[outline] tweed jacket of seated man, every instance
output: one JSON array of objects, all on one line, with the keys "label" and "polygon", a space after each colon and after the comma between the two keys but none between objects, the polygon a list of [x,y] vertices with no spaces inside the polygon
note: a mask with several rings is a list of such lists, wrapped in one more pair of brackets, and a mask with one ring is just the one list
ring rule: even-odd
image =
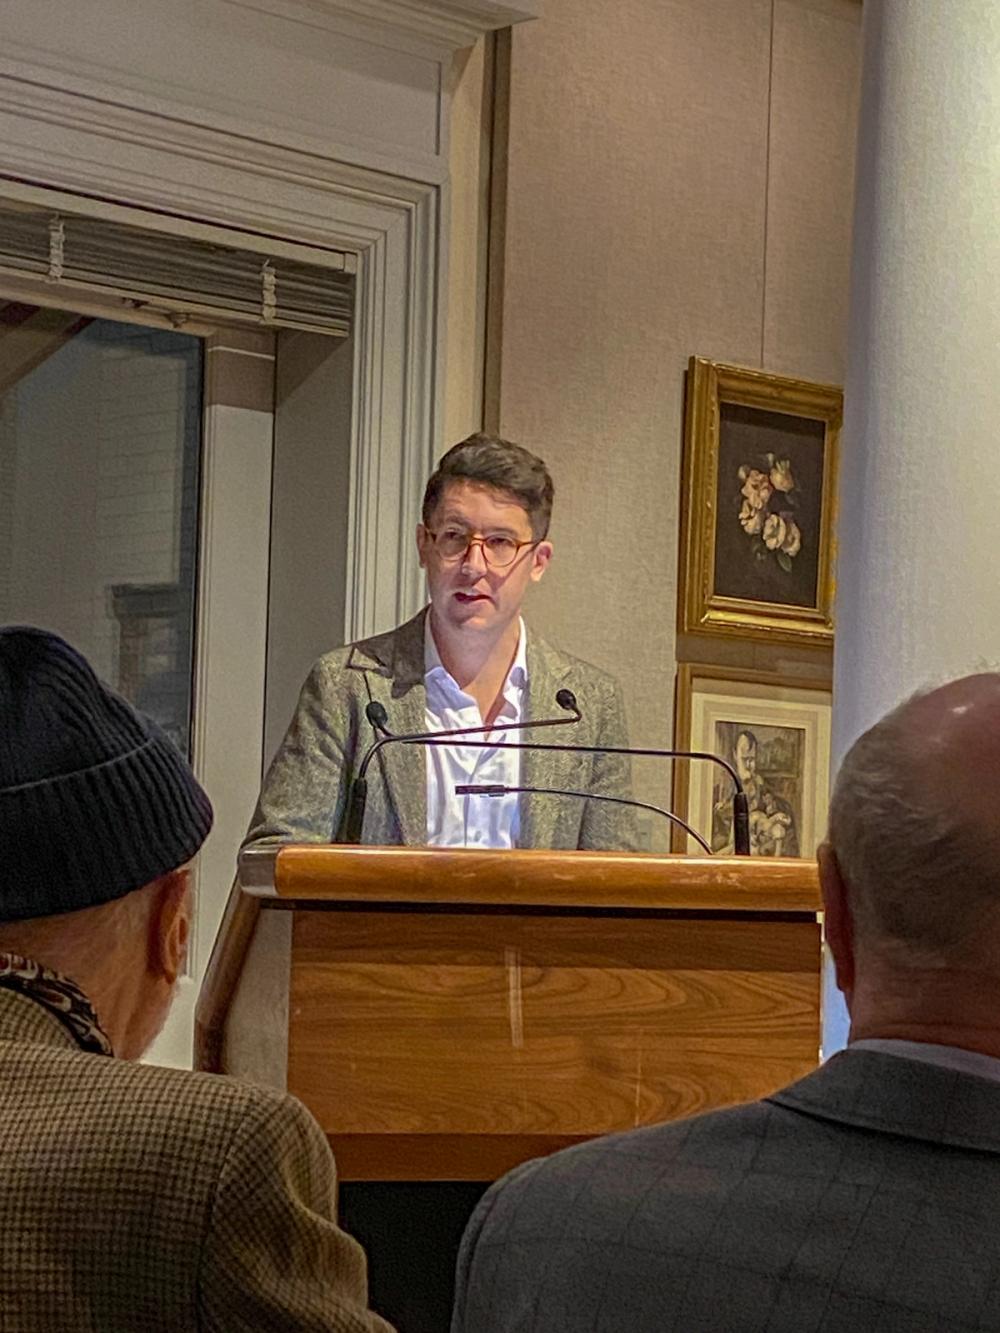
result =
[{"label": "tweed jacket of seated man", "polygon": [[58,1018],[27,997],[0,989],[0,1329],[5,1333],[102,1333],[201,1330],[297,1333],[372,1333],[389,1327],[366,1309],[365,1258],[358,1244],[336,1225],[334,1164],[325,1138],[311,1116],[292,1098],[227,1078],[154,1067],[80,1050]]},{"label": "tweed jacket of seated man", "polygon": [[32,626],[0,628],[0,1333],[382,1333],[389,1327],[367,1308],[366,1261],[361,1247],[336,1224],[335,1165],[325,1135],[303,1106],[287,1095],[216,1076],[137,1063],[166,1017],[183,966],[190,918],[190,866],[212,825],[212,804],[176,748],[158,728],[102,682],[69,643]]}]

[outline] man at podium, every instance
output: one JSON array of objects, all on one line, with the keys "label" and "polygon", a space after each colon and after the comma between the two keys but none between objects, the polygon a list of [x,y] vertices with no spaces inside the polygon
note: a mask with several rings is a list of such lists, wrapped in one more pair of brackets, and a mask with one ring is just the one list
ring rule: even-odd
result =
[{"label": "man at podium", "polygon": [[[430,606],[396,629],[327,653],[317,661],[303,687],[293,721],[266,777],[246,842],[283,841],[559,849],[636,850],[637,838],[632,809],[614,800],[630,797],[630,769],[626,755],[496,747],[502,740],[614,748],[628,745],[621,690],[614,678],[555,648],[525,626],[520,610],[529,586],[542,580],[554,549],[548,535],[553,496],[553,482],[543,461],[516,444],[477,433],[447,451],[427,484],[416,537],[421,566],[427,571]],[[446,744],[384,743],[371,759],[363,813],[351,785],[374,741],[379,718],[386,730],[401,736],[426,735],[462,728],[482,728],[481,733]],[[492,787],[495,794],[455,794],[460,785]],[[542,731],[521,728],[551,718],[567,724]]]}]

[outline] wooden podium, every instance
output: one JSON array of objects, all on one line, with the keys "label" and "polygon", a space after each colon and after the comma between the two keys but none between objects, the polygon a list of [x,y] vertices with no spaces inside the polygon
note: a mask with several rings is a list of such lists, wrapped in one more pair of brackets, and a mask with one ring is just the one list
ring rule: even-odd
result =
[{"label": "wooden podium", "polygon": [[196,1065],[284,1087],[305,1101],[329,1137],[343,1181],[488,1181],[525,1159],[592,1136],[684,1115],[759,1096],[810,1071],[818,1061],[821,951],[816,866],[810,861],[464,849],[287,846],[245,852],[201,996],[197,1013]]}]

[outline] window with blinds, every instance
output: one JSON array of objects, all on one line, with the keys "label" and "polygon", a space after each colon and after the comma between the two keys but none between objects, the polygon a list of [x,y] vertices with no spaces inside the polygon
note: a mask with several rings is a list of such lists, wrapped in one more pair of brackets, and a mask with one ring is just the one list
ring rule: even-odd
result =
[{"label": "window with blinds", "polygon": [[180,327],[186,315],[346,337],[350,331],[354,296],[353,257],[331,250],[315,251],[316,262],[307,262],[291,253],[305,248],[275,242],[272,251],[257,250],[207,238],[212,229],[190,223],[185,229],[196,234],[179,235],[9,200],[0,200],[0,275],[28,279],[116,298],[131,308],[173,316]]}]

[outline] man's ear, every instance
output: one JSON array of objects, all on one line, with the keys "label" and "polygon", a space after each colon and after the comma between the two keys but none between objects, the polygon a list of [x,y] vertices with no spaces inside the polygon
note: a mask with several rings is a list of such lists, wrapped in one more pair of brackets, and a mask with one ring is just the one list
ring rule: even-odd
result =
[{"label": "man's ear", "polygon": [[171,985],[175,983],[185,963],[191,924],[190,871],[185,865],[158,879],[153,912],[150,923],[150,968]]},{"label": "man's ear", "polygon": [[433,543],[427,529],[421,522],[416,529],[416,543],[418,552],[419,564],[421,568],[426,568],[426,559],[429,546]]},{"label": "man's ear", "polygon": [[825,937],[834,960],[837,986],[844,995],[849,1007],[855,983],[854,929],[847,888],[844,882],[835,852],[830,843],[824,842],[817,850],[820,886],[825,914]]},{"label": "man's ear", "polygon": [[530,574],[531,579],[536,582],[540,580],[553,554],[553,547],[551,542],[544,540],[534,548],[532,566]]}]

